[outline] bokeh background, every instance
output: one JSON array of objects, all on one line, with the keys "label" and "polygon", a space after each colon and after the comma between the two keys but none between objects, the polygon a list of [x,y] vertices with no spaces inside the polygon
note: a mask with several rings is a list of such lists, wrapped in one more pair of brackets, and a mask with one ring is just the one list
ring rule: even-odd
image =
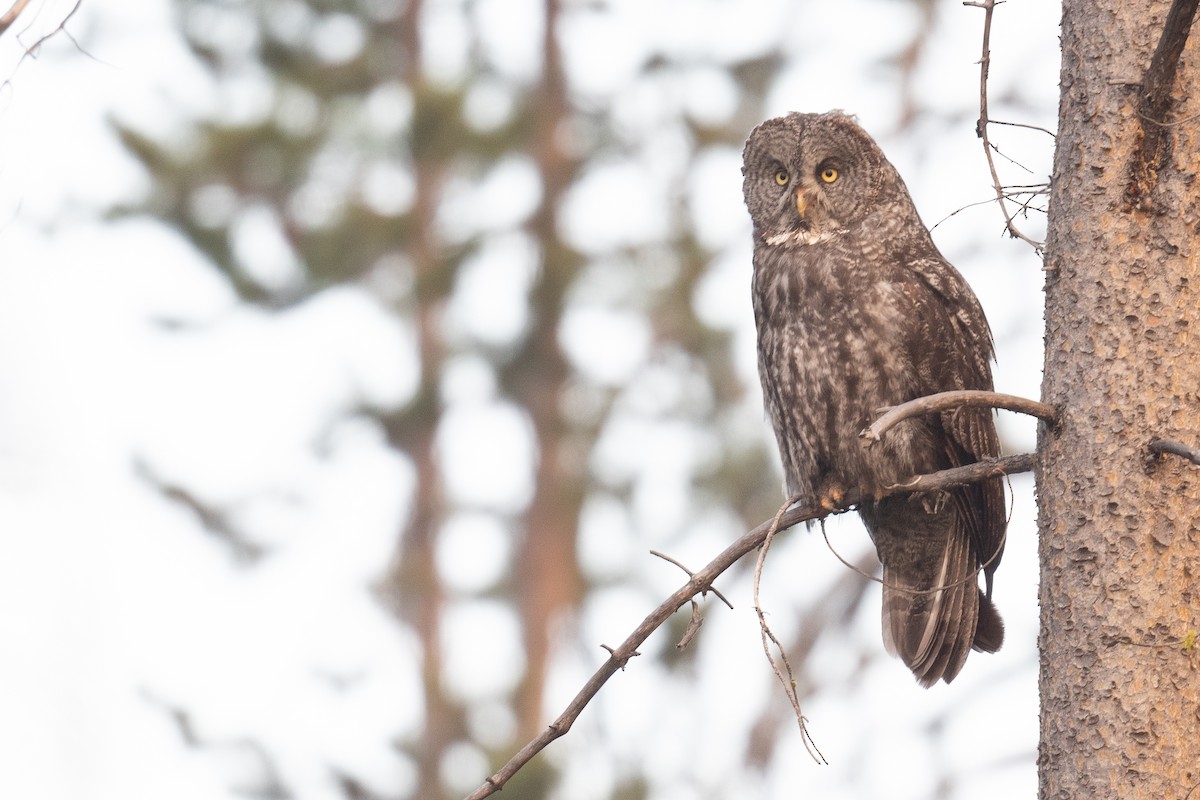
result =
[{"label": "bokeh background", "polygon": [[[750,231],[740,192],[740,143],[758,120],[794,109],[854,112],[898,166],[939,246],[979,293],[998,343],[997,388],[1037,398],[1041,363],[1041,260],[1029,245],[1007,238],[976,129],[983,12],[948,0],[130,0],[35,1],[0,41],[0,517],[0,797],[56,800],[449,799],[467,794],[560,711],[605,657],[684,577],[650,548],[697,568],[779,505],[781,479],[758,393],[749,293]],[[507,785],[506,799],[1031,798],[1036,789],[1036,582],[1033,481],[1013,477],[1010,536],[995,595],[1009,631],[1000,654],[972,657],[956,682],[923,691],[880,644],[878,588],[839,564],[816,530],[794,529],[775,542],[764,576],[763,602],[794,663],[810,732],[830,765],[814,765],[761,650],[746,563],[719,581],[734,610],[708,599],[701,633],[680,653],[681,613],[600,694],[572,729]],[[1053,129],[1057,97],[1057,2],[1013,0],[998,7],[991,35],[991,117]],[[1054,139],[1044,131],[992,127],[1005,184],[1047,182]],[[827,526],[843,557],[874,570],[868,537],[852,515]],[[999,419],[1007,452],[1033,449],[1034,425],[1006,414]],[[1041,239],[1044,197],[1018,223]]]}]

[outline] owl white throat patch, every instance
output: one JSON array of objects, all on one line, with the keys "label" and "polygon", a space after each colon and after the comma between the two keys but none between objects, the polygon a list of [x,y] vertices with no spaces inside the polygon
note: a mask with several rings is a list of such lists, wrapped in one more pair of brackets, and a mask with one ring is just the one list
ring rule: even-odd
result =
[{"label": "owl white throat patch", "polygon": [[786,245],[797,246],[817,244],[831,240],[845,232],[844,228],[823,231],[794,230],[768,236],[764,236],[764,242],[771,246]]}]

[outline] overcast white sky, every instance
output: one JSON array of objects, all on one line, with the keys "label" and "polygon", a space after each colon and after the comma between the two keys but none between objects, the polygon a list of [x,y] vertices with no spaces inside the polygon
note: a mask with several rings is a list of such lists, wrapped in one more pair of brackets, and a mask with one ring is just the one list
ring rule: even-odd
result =
[{"label": "overcast white sky", "polygon": [[[411,334],[361,291],[333,290],[279,318],[241,309],[224,281],[195,251],[150,219],[102,222],[95,211],[144,192],[145,178],[108,129],[113,113],[163,134],[179,128],[179,114],[221,103],[178,39],[167,0],[87,1],[69,28],[87,45],[85,54],[59,35],[38,59],[21,62],[13,29],[0,45],[0,228],[0,754],[0,797],[45,800],[237,798],[237,788],[261,780],[264,764],[244,739],[268,742],[278,771],[303,799],[340,797],[328,766],[345,767],[385,794],[403,792],[412,773],[388,741],[420,734],[416,648],[368,591],[392,554],[410,471],[367,426],[329,422],[336,409],[362,395],[383,402],[406,396],[415,380]],[[897,163],[929,225],[991,193],[973,123],[981,12],[950,2],[917,77],[922,100],[945,115],[895,137],[896,83],[874,62],[912,21],[900,2],[757,2],[731,24],[721,5],[628,0],[612,19],[576,33],[570,61],[580,85],[602,94],[637,64],[622,58],[643,37],[668,38],[679,51],[753,48],[765,25],[795,25],[797,44],[828,66],[816,72],[806,59],[773,86],[769,113],[839,107],[856,112]],[[1033,796],[1037,721],[1035,528],[1031,480],[1013,478],[1013,523],[996,594],[1009,631],[1002,654],[973,660],[955,684],[925,692],[895,663],[881,663],[868,684],[828,695],[804,710],[832,767],[817,769],[798,751],[792,767],[763,778],[760,797],[792,796],[799,785],[824,798],[931,796],[921,764],[957,764],[954,797]],[[1037,398],[1041,371],[1041,273],[1028,246],[1001,239],[1002,220],[993,206],[964,210],[938,227],[934,238],[975,287],[997,333],[997,389]],[[488,376],[463,363],[446,388],[461,401],[443,442],[450,486],[491,486],[485,505],[520,507],[531,457],[521,421],[490,402]],[[1057,2],[1011,0],[998,11],[992,36],[994,111],[1053,128],[1057,89]],[[663,773],[717,773],[741,755],[718,735],[722,718],[735,730],[749,705],[726,689],[765,669],[745,591],[737,613],[711,618],[699,645],[723,653],[699,679],[711,707],[690,753],[663,751]],[[185,513],[149,490],[136,473],[138,459],[228,505],[265,538],[275,533],[289,545],[252,574],[238,567]],[[496,669],[483,676],[448,641],[449,683],[484,697],[508,683],[521,665],[513,619],[485,602],[457,606],[449,622],[498,655]],[[617,679],[611,704],[587,712],[572,737],[593,742],[602,726],[629,733],[630,743],[654,738],[657,705],[696,701],[667,695],[652,670],[635,663]],[[444,537],[447,582],[464,594],[494,581],[505,533],[483,514],[460,518]],[[655,223],[656,207],[614,201],[629,175],[601,174],[564,214],[596,243]],[[714,238],[746,231],[736,154],[706,163],[692,192]],[[569,353],[583,346],[589,324],[608,324],[614,346],[577,356],[598,378],[617,381],[629,372],[644,333],[635,320],[591,320],[584,314],[562,332]],[[698,302],[750,338],[748,238],[744,253],[718,264]],[[597,641],[620,640],[650,608],[643,594],[614,594],[581,622]],[[460,316],[501,337],[520,324],[491,300],[502,281],[482,273]],[[485,2],[480,13],[497,13],[491,42],[516,71],[531,70],[521,17]],[[1045,138],[1013,136],[1007,148],[1044,176],[1053,145]],[[594,665],[580,662],[556,675],[549,704],[561,707]],[[486,775],[477,752],[463,751],[446,768],[467,791]],[[189,749],[165,708],[196,710],[197,735],[215,748]],[[74,4],[50,0],[19,40],[32,42]],[[830,556],[812,540],[781,551],[776,570]],[[450,13],[430,69],[455,70],[455,30]],[[571,798],[600,797],[604,784],[584,763],[573,777]],[[204,336],[164,336],[154,323],[163,318],[207,323]],[[1004,417],[1003,427],[1015,448],[1033,448],[1033,425]],[[722,544],[700,534],[679,557],[703,564]],[[948,734],[934,741],[922,734],[941,709],[958,704]],[[972,769],[1006,754],[1029,756],[973,784]],[[722,104],[720,82],[697,78],[697,104]],[[483,435],[495,443],[495,458],[454,454]],[[508,199],[523,197],[519,163],[496,191]],[[835,675],[850,653],[821,654]],[[878,643],[878,619],[871,616],[862,638]],[[848,757],[863,741],[870,770]],[[310,446],[317,434],[328,437],[323,459]],[[781,587],[777,606],[804,587]],[[1027,105],[1006,109],[1002,98],[1014,96]],[[656,577],[669,592],[677,576]]]}]

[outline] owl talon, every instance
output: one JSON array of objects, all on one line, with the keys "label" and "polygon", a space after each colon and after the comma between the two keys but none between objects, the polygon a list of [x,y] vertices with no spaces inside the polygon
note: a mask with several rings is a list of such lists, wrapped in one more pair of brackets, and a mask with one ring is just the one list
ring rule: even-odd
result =
[{"label": "owl talon", "polygon": [[832,512],[846,510],[847,506],[845,505],[846,491],[844,487],[836,483],[831,483],[825,487],[818,500],[819,506],[827,512]]}]

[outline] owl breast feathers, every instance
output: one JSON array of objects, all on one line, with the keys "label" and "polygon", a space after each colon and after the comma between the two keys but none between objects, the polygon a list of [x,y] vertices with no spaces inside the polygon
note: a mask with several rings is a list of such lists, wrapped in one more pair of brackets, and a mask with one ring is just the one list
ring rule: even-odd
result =
[{"label": "owl breast feathers", "polygon": [[[844,489],[859,488],[865,497],[907,478],[998,456],[999,442],[990,410],[965,408],[907,421],[870,448],[857,436],[883,408],[929,394],[956,389],[991,389],[992,338],[981,307],[965,281],[934,246],[897,171],[852,117],[836,111],[823,114],[792,114],[766,121],[753,130],[744,148],[743,191],[754,229],[753,304],[757,328],[759,370],[767,413],[774,428],[789,492],[812,504]],[[861,502],[859,511],[883,566],[883,638],[888,650],[899,656],[923,685],[954,679],[972,648],[994,653],[1003,641],[1003,624],[990,598],[993,575],[1000,560],[1006,522],[1003,484],[998,478],[933,495],[898,496]]]}]

